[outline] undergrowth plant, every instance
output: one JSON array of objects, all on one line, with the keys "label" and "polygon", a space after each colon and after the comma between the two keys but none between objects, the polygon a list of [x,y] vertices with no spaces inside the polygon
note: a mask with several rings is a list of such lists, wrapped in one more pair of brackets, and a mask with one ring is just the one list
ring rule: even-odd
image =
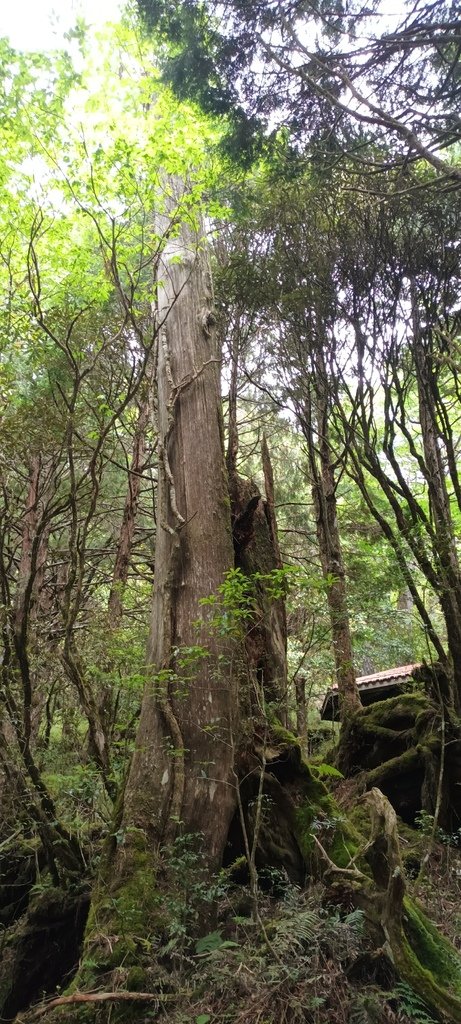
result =
[{"label": "undergrowth plant", "polygon": [[[346,981],[345,969],[367,945],[363,927],[363,916],[359,910],[345,915],[336,908],[324,907],[324,889],[314,886],[306,893],[283,877],[277,889],[281,896],[276,900],[269,894],[260,894],[259,907],[270,941],[269,946],[251,916],[251,895],[249,891],[230,884],[223,886],[219,900],[218,927],[197,941],[188,958],[187,983],[193,993],[190,1018],[179,1008],[170,1015],[171,1024],[182,1024],[208,1014],[211,1020],[231,1024],[304,1024],[347,1024],[355,991]],[[242,913],[246,891],[247,896],[246,911]]]},{"label": "undergrowth plant", "polygon": [[429,1014],[427,1008],[423,1002],[406,982],[399,982],[395,987],[395,994],[397,998],[399,1007],[404,1014],[406,1018],[414,1024],[437,1024],[433,1017]]}]

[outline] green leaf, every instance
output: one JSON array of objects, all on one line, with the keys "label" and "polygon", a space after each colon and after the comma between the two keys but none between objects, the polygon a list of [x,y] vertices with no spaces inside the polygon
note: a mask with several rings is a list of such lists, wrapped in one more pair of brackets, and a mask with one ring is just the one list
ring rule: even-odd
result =
[{"label": "green leaf", "polygon": [[195,949],[197,954],[210,952],[223,947],[225,944],[220,931],[215,931],[208,934],[199,939],[196,943]]},{"label": "green leaf", "polygon": [[320,778],[325,777],[340,778],[344,778],[343,774],[335,767],[329,764],[325,763],[321,763],[321,764],[313,766],[318,777]]}]

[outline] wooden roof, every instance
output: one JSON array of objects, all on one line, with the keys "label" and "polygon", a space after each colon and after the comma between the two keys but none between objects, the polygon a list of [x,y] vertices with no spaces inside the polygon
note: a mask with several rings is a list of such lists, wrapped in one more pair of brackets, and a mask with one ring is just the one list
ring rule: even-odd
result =
[{"label": "wooden roof", "polygon": [[[403,684],[409,680],[416,669],[422,666],[418,663],[414,663],[395,667],[375,673],[359,677],[356,680],[362,703],[365,706],[402,692]],[[336,720],[339,716],[339,697],[337,683],[325,693],[321,711],[321,720]]]}]

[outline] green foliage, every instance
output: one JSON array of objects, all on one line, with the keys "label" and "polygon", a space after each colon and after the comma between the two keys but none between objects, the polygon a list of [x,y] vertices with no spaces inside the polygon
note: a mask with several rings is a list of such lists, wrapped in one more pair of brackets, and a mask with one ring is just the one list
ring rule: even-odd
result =
[{"label": "green foliage", "polygon": [[277,948],[281,955],[285,955],[293,946],[298,946],[304,948],[318,941],[323,922],[321,916],[313,910],[307,909],[298,913],[293,918],[285,917],[275,924],[274,933],[276,938]]},{"label": "green foliage", "polygon": [[195,945],[195,952],[198,954],[204,954],[214,952],[215,950],[235,947],[239,944],[230,940],[225,940],[222,935],[221,931],[217,930],[204,936],[197,941]]},{"label": "green foliage", "polygon": [[348,1024],[384,1024],[385,1019],[384,1015],[383,1000],[377,993],[371,991],[360,994],[354,995],[349,1009]]},{"label": "green foliage", "polygon": [[[217,594],[203,597],[199,628],[238,642],[249,631],[260,592],[270,603],[287,600],[293,675],[306,663],[312,700],[332,671],[326,596],[337,576],[320,570],[311,497],[316,454],[306,453],[292,422],[312,418],[318,338],[329,357],[327,406],[334,407],[329,442],[338,469],[335,495],[343,541],[358,666],[384,667],[422,652],[412,613],[398,608],[404,581],[401,551],[420,591],[435,521],[418,418],[420,404],[411,343],[401,344],[396,307],[409,308],[408,275],[412,271],[429,330],[432,378],[439,388],[438,433],[457,420],[459,346],[456,340],[456,227],[460,216],[453,197],[432,210],[424,197],[415,216],[394,196],[388,224],[380,197],[351,196],[340,174],[322,182],[281,159],[276,170],[260,165],[247,188],[224,172],[215,152],[223,130],[192,106],[178,103],[161,83],[148,45],[127,20],[102,33],[98,49],[88,50],[78,75],[66,54],[20,56],[0,41],[0,187],[0,329],[2,602],[4,700],[15,747],[11,774],[50,799],[48,828],[67,826],[90,872],[98,863],[103,835],[123,854],[133,852],[131,875],[102,879],[88,931],[99,936],[98,956],[88,950],[84,962],[88,974],[111,970],[134,992],[145,984],[146,964],[167,962],[171,976],[187,974],[195,994],[187,1019],[279,1022],[327,1019],[335,1005],[348,1006],[350,1024],[378,1020],[379,998],[357,995],[330,965],[348,965],[364,942],[362,912],[334,910],[268,871],[265,878],[280,900],[258,894],[267,935],[240,912],[229,880],[208,877],[202,836],[184,834],[158,852],[142,829],[111,823],[112,795],[122,782],[133,746],[141,694],[148,679],[154,693],[186,700],[208,652],[205,642],[176,648],[172,662],[153,675],[144,658],[152,578],[156,437],[146,428],[146,461],[134,474],[130,469],[140,408],[148,401],[156,336],[154,279],[166,250],[174,248],[183,221],[196,228],[202,207],[216,222],[238,212],[237,241],[249,237],[223,274],[220,302],[226,326],[243,323],[249,377],[275,396],[265,403],[247,390],[249,416],[257,414],[240,451],[249,473],[261,472],[254,453],[262,419],[277,437],[278,499],[286,565],[269,573],[230,570]],[[305,787],[293,810],[293,830],[306,865],[324,856],[346,869],[360,849],[360,839],[321,782],[342,776],[328,762],[309,768],[301,761],[299,743],[289,731],[273,727],[273,736],[289,750],[285,769],[298,771]],[[223,39],[201,4],[156,6],[176,19],[175,85],[184,95],[199,86],[207,112],[220,106],[252,156],[262,141],[258,122],[232,108],[237,92],[222,93],[211,71]],[[17,790],[20,830],[30,838],[38,865],[31,891],[34,895],[67,878],[66,867],[52,865],[60,844],[54,838],[41,845],[43,817],[30,815],[29,791]],[[115,623],[108,611],[126,496],[135,477],[142,479],[129,576],[116,590],[123,596],[122,618]],[[420,961],[447,986],[456,972],[447,950],[416,909],[406,906],[405,928]],[[357,309],[367,349],[362,361],[370,375],[363,412],[351,389],[358,370],[350,337]],[[399,528],[396,544],[376,528],[381,516],[390,523],[380,470],[394,456],[390,487]],[[229,73],[241,70],[258,41],[252,31],[227,53]],[[21,579],[28,528],[43,575],[28,588]],[[279,5],[246,5],[251,27],[269,27]],[[406,1016],[425,1024],[431,1021],[410,990],[397,993]],[[436,233],[447,270],[442,284],[425,256]],[[406,400],[388,407],[383,399],[390,365],[394,392]],[[184,17],[199,31],[192,51],[184,51]],[[217,911],[217,927],[197,940],[198,926]],[[275,803],[263,793],[260,820],[266,826]],[[108,766],[95,749],[94,736],[107,739]],[[170,178],[185,185],[171,210]],[[20,648],[29,673],[8,657]],[[35,590],[18,629],[22,599]],[[42,716],[36,734],[27,717],[30,711]],[[433,821],[425,816],[421,830],[432,835]],[[171,747],[171,757],[184,760],[185,750]],[[369,321],[371,284],[376,318]],[[35,469],[41,486],[30,497]],[[39,782],[30,773],[31,749]],[[184,1021],[183,1007],[170,1018]],[[208,1012],[210,990],[217,1008]],[[451,461],[443,464],[458,480]],[[233,306],[225,305],[226,284]]]},{"label": "green foliage", "polygon": [[399,982],[395,988],[395,993],[399,1001],[399,1005],[409,1020],[418,1024],[436,1024],[433,1017],[429,1013],[427,1008],[409,985],[404,982]]},{"label": "green foliage", "polygon": [[176,955],[185,953],[195,948],[197,954],[207,954],[221,948],[228,948],[228,942],[218,930],[208,934],[195,942],[194,935],[198,921],[202,918],[206,907],[211,908],[217,900],[225,895],[227,886],[223,877],[219,876],[210,879],[204,867],[203,836],[186,833],[177,837],[171,846],[162,848],[161,853],[167,880],[167,892],[158,892],[159,907],[163,908],[167,922],[165,933],[166,942],[160,947],[160,955]]},{"label": "green foliage", "polygon": [[[303,568],[293,565],[287,565],[281,568],[277,568],[268,573],[256,572],[248,576],[239,568],[232,568],[226,574],[224,582],[218,589],[218,593],[200,600],[201,607],[213,609],[210,623],[221,635],[225,634],[239,636],[247,623],[255,605],[258,587],[262,588],[269,601],[285,600],[292,590],[305,594],[312,590],[312,580]],[[318,586],[322,588],[326,585],[323,580]]]},{"label": "green foliage", "polygon": [[[331,1004],[339,995],[337,970],[331,971],[328,965],[345,962],[362,948],[363,939],[361,915],[344,915],[322,906],[322,890],[313,888],[308,894],[289,884],[284,885],[283,896],[276,902],[261,895],[260,909],[270,941],[269,947],[251,925],[248,918],[232,916],[234,943],[215,948],[208,957],[200,953],[198,972],[195,976],[199,982],[199,998],[204,1010],[218,1017],[222,1014],[230,1022],[254,1019],[255,1013],[270,1024],[308,1019],[314,1013],[316,1022],[331,1021]],[[230,924],[226,920],[229,909],[225,901],[222,908],[224,927],[228,930]],[[251,983],[251,1006],[248,1008],[248,987]],[[348,1002],[349,994],[342,990],[341,1000]],[[226,899],[232,902],[232,891]]]},{"label": "green foliage", "polygon": [[434,828],[434,816],[423,809],[417,813],[415,820],[415,824],[424,836],[432,837],[438,842],[447,846],[461,847],[461,828],[451,833],[446,832],[445,830],[439,827]]},{"label": "green foliage", "polygon": [[317,764],[311,764],[311,769],[315,775],[321,779],[326,778],[334,778],[338,779],[344,777],[340,771],[334,766],[330,764],[324,763]]},{"label": "green foliage", "polygon": [[[2,407],[0,472],[2,477],[0,558],[5,570],[2,610],[2,666],[9,726],[18,731],[17,770],[31,788],[48,787],[50,828],[66,825],[81,851],[84,865],[96,858],[111,815],[111,801],[122,784],[133,747],[141,696],[149,674],[145,659],[153,571],[155,438],[148,415],[143,428],[143,463],[130,477],[130,462],[136,449],[138,424],[149,397],[156,332],[152,310],[155,299],[155,278],[162,252],[178,236],[183,220],[194,226],[217,169],[209,152],[218,128],[191,107],[180,106],[158,80],[149,47],[128,18],[89,41],[79,27],[81,48],[78,73],[67,53],[18,54],[0,40],[0,95],[2,102],[0,177],[3,198],[0,221],[0,398]],[[141,481],[136,503],[136,526],[124,583],[113,579],[132,480]],[[198,646],[178,653],[177,686],[185,692],[194,669],[207,652]],[[33,782],[21,759],[31,711],[35,718],[30,743],[34,761]],[[22,671],[10,654],[4,658],[4,639],[10,653],[22,628]],[[41,827],[29,819],[27,799],[21,822],[35,836]],[[180,176],[185,185],[173,203],[169,183]],[[120,597],[121,618],[108,608],[113,593]],[[209,198],[208,212],[225,216],[218,202]],[[34,550],[33,559],[20,556],[28,538]],[[16,623],[23,593],[27,599],[21,624]],[[35,478],[37,494],[29,496]]]},{"label": "green foliage", "polygon": [[211,609],[212,613],[208,623],[220,635],[225,635],[237,637],[241,635],[241,631],[248,619],[254,604],[254,585],[251,579],[238,568],[229,570],[217,593],[201,599],[200,603],[202,607]]},{"label": "green foliage", "polygon": [[[405,155],[401,150],[411,129],[415,154],[436,167],[444,183],[443,173],[450,175],[451,162],[433,158],[431,151],[438,146],[441,151],[459,141],[460,133],[452,114],[460,56],[450,42],[451,8],[442,2],[421,4],[408,26],[405,10],[393,21],[391,46],[381,4],[369,9],[357,4],[348,7],[326,2],[321,8],[301,7],[279,0],[270,4],[228,2],[224,15],[216,0],[181,2],[177,0],[137,0],[145,24],[163,44],[164,75],[180,97],[196,99],[205,111],[227,119],[227,148],[235,160],[250,163],[269,136],[274,167],[284,166],[285,177],[296,177],[308,157],[313,161],[315,174],[329,178],[333,168],[345,164],[349,152],[354,175],[363,174],[362,194],[370,189],[366,174],[370,163],[376,173],[393,166],[400,171]],[[362,49],[367,41],[367,79],[373,91],[372,103],[360,83]],[[347,104],[347,88],[353,79],[358,110]],[[347,48],[351,39],[355,45],[351,53]]]}]

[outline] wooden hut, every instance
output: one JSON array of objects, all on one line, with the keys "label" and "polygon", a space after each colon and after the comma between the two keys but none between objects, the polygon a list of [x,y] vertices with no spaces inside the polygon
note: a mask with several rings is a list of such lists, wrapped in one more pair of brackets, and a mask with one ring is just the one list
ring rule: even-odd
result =
[{"label": "wooden hut", "polygon": [[[366,706],[399,694],[403,692],[414,671],[422,666],[417,663],[396,667],[361,677],[356,680],[362,704]],[[321,719],[328,721],[339,720],[339,697],[337,684],[325,693],[321,711]]]}]

